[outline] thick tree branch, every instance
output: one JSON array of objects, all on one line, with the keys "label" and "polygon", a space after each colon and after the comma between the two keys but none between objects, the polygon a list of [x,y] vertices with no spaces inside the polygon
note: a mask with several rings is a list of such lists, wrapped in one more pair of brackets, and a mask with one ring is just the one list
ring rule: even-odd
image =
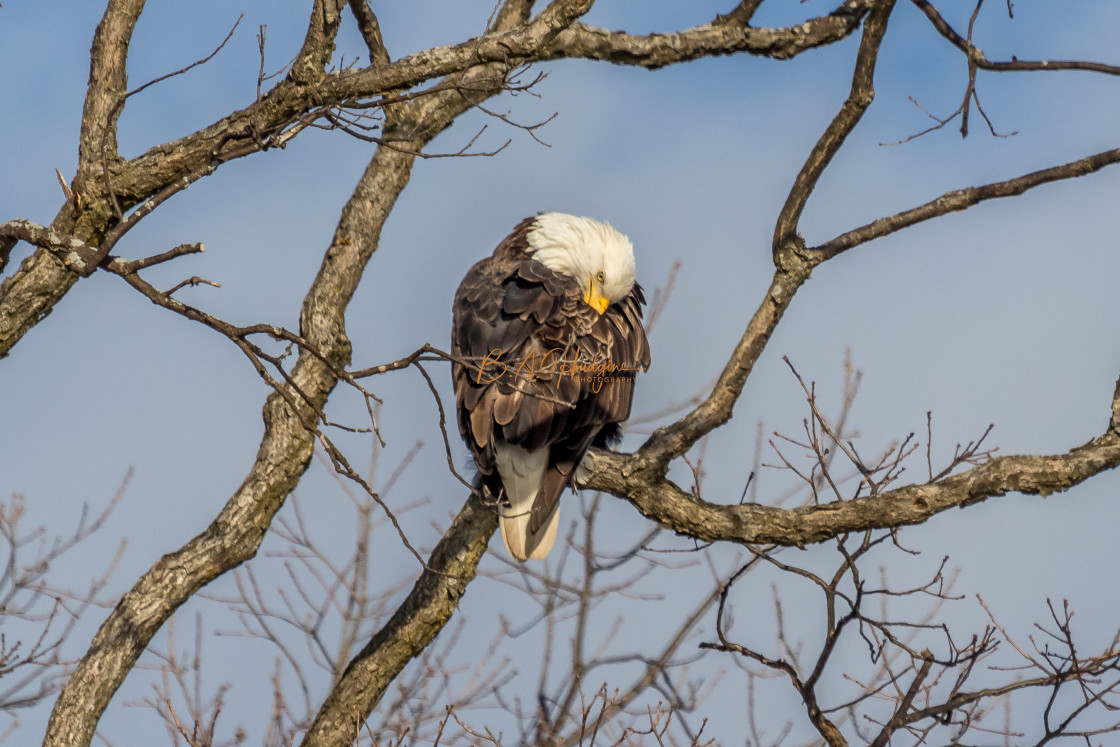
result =
[{"label": "thick tree branch", "polygon": [[[344,311],[378,242],[382,225],[408,179],[415,153],[480,99],[500,91],[506,82],[503,69],[481,68],[465,79],[472,96],[458,89],[396,105],[389,114],[389,134],[408,147],[379,149],[345,209],[318,276],[303,303],[300,333],[305,340],[289,381],[268,398],[265,407],[265,438],[248,478],[208,529],[179,550],[164,557],[133,588],[104,623],[55,706],[44,745],[88,745],[101,713],[149,640],[172,613],[206,583],[255,555],[272,519],[309,464],[314,444],[312,426],[350,357],[350,342],[345,332]],[[406,661],[379,650],[376,667],[403,667]],[[118,260],[121,272],[127,275],[128,263]],[[494,528],[492,524],[482,541],[483,548]],[[182,306],[171,298],[166,303]]]},{"label": "thick tree branch", "polygon": [[[497,516],[493,506],[484,506],[477,495],[472,495],[436,547],[421,576],[400,608],[350,664],[323,704],[302,744],[306,747],[347,744],[356,736],[362,724],[398,673],[431,642],[453,615],[497,526]],[[418,99],[394,109],[402,120],[401,129],[408,129],[405,123],[415,120],[412,132],[422,131],[426,141],[445,128],[459,115],[486,97],[498,93],[505,84],[505,69],[497,65],[473,70],[463,78],[464,89],[472,92],[470,99],[460,90],[443,91],[438,96]],[[424,142],[417,141],[408,145],[418,151]]]},{"label": "thick tree branch", "polygon": [[504,0],[495,17],[490,30],[495,31],[512,28],[523,25],[530,19],[532,10],[535,0]]},{"label": "thick tree branch", "polygon": [[[58,235],[69,235],[86,245],[93,245],[113,215],[110,203],[102,201],[84,223],[90,230],[73,231],[83,218],[78,211],[84,193],[104,193],[105,169],[116,165],[120,159],[117,153],[116,126],[127,87],[126,59],[133,31],[144,6],[144,0],[110,0],[96,30],[90,54],[90,75],[79,138],[79,160],[72,195],[50,226]],[[17,272],[0,283],[0,359],[6,357],[11,347],[46,316],[79,278],[47,248],[41,248],[23,262]]]},{"label": "thick tree branch", "polygon": [[79,165],[74,187],[75,192],[91,190],[101,191],[93,184],[103,180],[103,165],[118,160],[116,128],[127,86],[126,60],[133,31],[145,4],[143,0],[110,0],[95,33],[90,55],[91,62],[89,83],[83,111],[81,133],[79,141]]},{"label": "thick tree branch", "polygon": [[[497,525],[496,513],[492,506],[485,506],[477,494],[472,495],[435,548],[421,576],[404,602],[392,617],[351,662],[324,702],[302,744],[308,747],[349,743],[358,733],[365,719],[406,664],[424,650],[450,619],[467,587]],[[429,138],[450,124],[458,115],[483,99],[500,91],[505,81],[505,69],[499,65],[475,70],[462,78],[464,88],[475,94],[468,99],[461,90],[444,91],[434,97],[412,101],[400,106],[398,114],[403,120],[420,119]],[[557,12],[577,12],[579,4],[554,2],[548,9]],[[518,13],[499,14],[496,25],[519,23]]]},{"label": "thick tree branch", "polygon": [[[927,484],[911,485],[851,500],[786,509],[753,504],[719,505],[705,502],[665,478],[651,479],[640,450],[634,455],[597,451],[593,452],[593,472],[586,486],[625,498],[647,517],[669,529],[703,541],[728,541],[743,544],[770,544],[801,547],[846,533],[919,524],[950,508],[963,507],[1012,492],[1044,496],[1065,491],[1098,474],[1120,465],[1120,432],[1113,422],[1104,434],[1063,454],[1000,456],[967,471]],[[1114,414],[1120,406],[1120,385],[1111,407]]]},{"label": "thick tree branch", "polygon": [[14,219],[0,225],[0,272],[4,268],[16,243],[21,240],[51,252],[69,269],[83,276],[88,276],[94,272],[100,259],[97,252],[83,242],[75,238],[62,235],[57,232],[24,219]]},{"label": "thick tree branch", "polygon": [[791,256],[786,268],[776,271],[770,287],[761,304],[752,317],[709,396],[691,411],[674,423],[657,429],[634,456],[631,467],[653,477],[663,477],[671,460],[684,454],[701,438],[730,419],[750,373],[797,291],[810,275],[812,264],[808,262],[795,263]]},{"label": "thick tree branch", "polygon": [[575,20],[588,12],[594,4],[595,0],[551,0],[547,6],[540,13],[535,21],[546,25],[552,32],[550,36],[572,24]]},{"label": "thick tree branch", "polygon": [[47,249],[40,249],[24,260],[15,273],[0,282],[0,359],[7,357],[11,348],[28,332],[51,312],[55,305],[78,280],[79,275],[71,271]]},{"label": "thick tree branch", "polygon": [[[350,344],[345,334],[344,314],[365,266],[377,248],[381,227],[408,180],[413,157],[393,150],[379,149],[343,212],[339,227],[305,302],[301,319],[301,333],[317,351],[302,348],[292,373],[291,392],[271,394],[264,407],[265,433],[258,455],[245,480],[205,532],[157,562],[126,595],[103,624],[55,705],[44,746],[63,747],[89,744],[102,712],[148,642],[175,610],[206,583],[255,555],[274,516],[309,464],[315,439],[304,423],[312,422],[337,381],[335,371],[349,362]],[[318,355],[325,355],[337,365],[328,365]]]},{"label": "thick tree branch", "polygon": [[367,0],[348,0],[350,9],[356,20],[360,31],[366,44],[371,65],[388,65],[391,60],[385,44],[377,17],[369,5]]},{"label": "thick tree branch", "polygon": [[341,21],[341,12],[347,0],[314,0],[311,15],[303,44],[293,63],[288,79],[313,85],[326,74],[326,68],[330,63],[335,47],[335,40]]},{"label": "thick tree branch", "polygon": [[677,32],[644,36],[592,27],[577,23],[559,34],[545,52],[544,58],[576,57],[655,69],[680,62],[710,56],[740,52],[779,59],[789,59],[805,51],[844,39],[856,30],[867,11],[873,4],[872,0],[848,0],[830,14],[810,19],[800,25],[781,28],[755,28],[742,23],[731,23],[726,16],[704,25]]},{"label": "thick tree branch", "polygon": [[1120,434],[1120,380],[1118,378],[1112,402],[1110,425],[1110,429],[1113,433]]}]

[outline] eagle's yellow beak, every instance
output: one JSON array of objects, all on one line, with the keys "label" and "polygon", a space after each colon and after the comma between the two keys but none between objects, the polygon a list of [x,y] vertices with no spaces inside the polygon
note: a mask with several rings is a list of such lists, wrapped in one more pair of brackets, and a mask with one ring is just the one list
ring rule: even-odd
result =
[{"label": "eagle's yellow beak", "polygon": [[589,277],[588,282],[588,288],[584,295],[583,300],[601,315],[606,311],[610,303],[609,299],[600,294],[593,277]]}]

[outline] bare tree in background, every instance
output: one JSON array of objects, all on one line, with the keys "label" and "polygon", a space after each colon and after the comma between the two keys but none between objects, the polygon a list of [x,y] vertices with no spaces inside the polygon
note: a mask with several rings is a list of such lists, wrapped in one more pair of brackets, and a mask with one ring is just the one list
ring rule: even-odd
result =
[{"label": "bare tree in background", "polygon": [[[873,571],[885,554],[907,555],[899,530],[945,511],[1012,493],[1059,493],[1120,464],[1120,389],[1101,409],[1109,425],[1097,438],[1055,455],[994,455],[979,434],[946,466],[927,462],[928,479],[901,480],[901,467],[923,457],[912,439],[869,458],[844,429],[855,374],[837,418],[827,418],[811,384],[803,383],[809,407],[803,432],[775,438],[776,465],[803,480],[805,500],[789,508],[769,495],[710,495],[704,491],[703,441],[729,419],[767,342],[814,268],[880,237],[982,202],[1097,171],[1120,160],[1120,147],[989,184],[956,189],[810,246],[798,231],[803,211],[817,184],[874,99],[873,77],[896,0],[848,0],[788,28],[751,25],[762,0],[744,0],[705,25],[662,34],[611,32],[581,23],[594,0],[505,0],[497,6],[483,35],[396,59],[385,46],[374,10],[364,0],[314,0],[302,48],[275,84],[260,71],[257,96],[207,127],[129,159],[118,153],[117,124],[140,85],[130,89],[124,66],[143,0],[110,0],[94,38],[76,174],[62,185],[67,201],[48,227],[15,217],[0,226],[0,356],[8,356],[76,284],[96,273],[114,274],[153,303],[229,339],[270,387],[260,450],[241,484],[206,530],[152,565],[110,611],[57,697],[44,745],[89,745],[110,700],[175,611],[223,573],[235,572],[237,595],[218,599],[241,613],[242,634],[266,639],[279,648],[277,669],[255,684],[276,693],[267,743],[317,745],[432,743],[625,744],[707,744],[702,704],[714,685],[692,669],[699,659],[723,661],[724,677],[785,680],[804,707],[784,726],[746,709],[742,728],[751,744],[779,744],[800,727],[813,729],[813,743],[1010,742],[1093,736],[1116,730],[1118,644],[1088,653],[1080,649],[1070,611],[1056,602],[1034,641],[1014,640],[994,617],[980,630],[952,631],[937,617],[944,605],[957,604],[948,572],[936,563],[925,583],[907,588]],[[378,427],[368,379],[415,367],[428,381],[446,355],[426,344],[404,359],[356,370],[344,315],[415,161],[456,118],[502,93],[532,90],[535,63],[573,58],[655,69],[700,58],[741,53],[783,60],[857,36],[848,97],[806,157],[773,228],[773,279],[712,389],[677,410],[632,454],[595,452],[582,503],[586,529],[548,575],[529,565],[498,573],[498,580],[534,601],[539,614],[506,624],[469,673],[452,671],[456,612],[497,525],[496,512],[463,486],[461,509],[430,553],[413,547],[383,500],[394,480],[359,471],[331,438],[338,432],[323,410],[337,384],[356,389],[369,405],[371,432]],[[302,307],[298,331],[266,322],[241,327],[175,297],[183,286],[212,282],[197,276],[162,291],[145,279],[144,270],[203,250],[194,240],[139,259],[115,254],[129,230],[171,198],[235,159],[280,148],[312,127],[375,142],[375,153],[342,213]],[[639,651],[609,635],[612,622],[597,619],[602,600],[640,593],[642,579],[685,563],[708,566],[712,590],[693,609],[672,611],[673,629],[658,651]],[[350,491],[360,529],[351,564],[338,567],[297,517],[273,521],[313,459],[316,446]],[[163,716],[173,744],[241,744],[244,733],[219,736],[223,690],[203,693],[198,662],[174,648],[158,652],[163,677],[147,703]],[[798,642],[790,634],[775,581],[772,640],[733,625],[736,594],[745,580],[768,575],[806,585],[819,597],[819,641]],[[1031,72],[1078,70],[1116,77],[1120,68],[1093,61],[991,61],[971,40],[980,1],[966,29],[955,29],[929,1],[910,0],[968,63],[961,107],[933,130],[983,113],[976,83],[981,71]],[[536,699],[512,698],[502,646],[529,626],[545,626],[549,639]],[[657,527],[624,547],[599,548],[593,527],[606,493],[627,501]],[[380,541],[403,542],[418,557],[417,576],[402,587],[368,575],[368,543],[376,530]],[[278,598],[247,565],[271,530],[284,540],[290,585]],[[335,39],[342,22],[358,24],[369,62],[337,69]],[[18,650],[0,645],[0,667],[30,666],[50,651],[29,639]],[[522,732],[514,736],[489,730],[479,704],[514,714]],[[795,564],[783,548],[831,546],[830,560]],[[693,552],[671,555],[653,542],[661,531],[686,536]],[[1020,693],[1045,692],[1040,705],[1015,709],[1013,725],[999,711]],[[301,674],[313,666],[331,673],[330,690],[319,691]],[[687,463],[695,481],[688,489],[667,478],[670,465]],[[17,242],[35,247],[19,267],[5,267]],[[699,639],[698,622],[715,618],[715,636]],[[925,598],[925,613],[897,601]],[[863,653],[862,667],[848,668],[855,647]],[[537,128],[491,111],[511,127]],[[92,615],[91,592],[76,612]],[[457,155],[480,153],[468,142]]]},{"label": "bare tree in background", "polygon": [[58,692],[75,662],[67,659],[63,649],[73,638],[77,623],[93,608],[112,607],[104,590],[126,545],[121,542],[113,559],[101,573],[90,579],[88,589],[71,589],[56,584],[51,567],[98,532],[122,499],[131,475],[130,471],[116,493],[97,516],[91,516],[89,504],[84,506],[72,531],[65,536],[51,536],[46,527],[27,528],[26,497],[16,494],[0,505],[0,545],[3,549],[3,571],[0,575],[0,711],[13,716],[12,722],[0,735],[1,742],[19,728],[18,714]]}]

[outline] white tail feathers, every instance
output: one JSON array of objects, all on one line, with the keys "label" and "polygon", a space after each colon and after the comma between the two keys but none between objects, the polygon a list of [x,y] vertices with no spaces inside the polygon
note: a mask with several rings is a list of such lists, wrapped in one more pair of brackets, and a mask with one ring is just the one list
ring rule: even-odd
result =
[{"label": "white tail feathers", "polygon": [[509,506],[500,505],[500,527],[504,544],[512,556],[520,561],[545,558],[555,542],[559,521],[559,504],[554,508],[551,515],[538,532],[530,534],[529,523],[533,504],[541,484],[548,462],[548,449],[542,449],[532,452],[511,444],[497,444],[495,452],[497,469],[502,480]]}]

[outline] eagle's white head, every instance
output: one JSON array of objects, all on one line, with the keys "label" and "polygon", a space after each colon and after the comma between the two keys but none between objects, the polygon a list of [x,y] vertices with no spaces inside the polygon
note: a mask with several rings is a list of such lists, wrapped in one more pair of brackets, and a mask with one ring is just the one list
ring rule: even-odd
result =
[{"label": "eagle's white head", "polygon": [[584,300],[600,314],[605,312],[610,303],[621,301],[631,290],[636,280],[635,260],[632,246],[628,238],[608,224],[589,218],[550,212],[539,215],[526,237],[533,257],[551,270],[570,276],[578,281],[584,294]]}]

